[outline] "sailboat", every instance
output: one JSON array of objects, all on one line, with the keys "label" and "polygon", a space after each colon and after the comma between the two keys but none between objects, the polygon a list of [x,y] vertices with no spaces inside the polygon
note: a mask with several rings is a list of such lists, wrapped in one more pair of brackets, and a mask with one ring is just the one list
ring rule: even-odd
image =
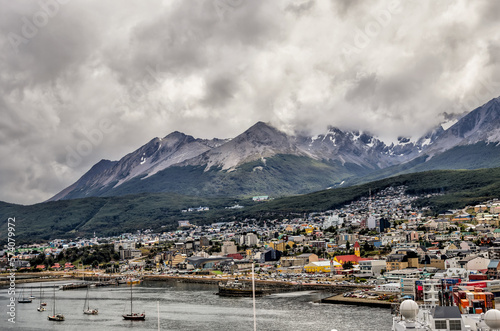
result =
[{"label": "sailboat", "polygon": [[59,313],[57,314],[55,313],[56,309],[55,300],[55,286],[54,289],[53,306],[53,314],[48,316],[48,320],[53,321],[63,321],[65,320],[64,315]]},{"label": "sailboat", "polygon": [[[47,303],[43,301],[42,300],[41,298],[40,301],[40,306],[47,306]],[[43,297],[43,291],[41,288],[41,295],[39,296]]]},{"label": "sailboat", "polygon": [[90,309],[89,298],[89,285],[87,285],[87,290],[86,297],[84,305],[83,312],[85,314],[92,315],[96,315],[98,314],[98,310],[97,308],[93,309]]},{"label": "sailboat", "polygon": [[31,293],[29,298],[31,299],[35,299],[37,297],[33,296],[33,295],[32,291],[33,289],[31,286]]},{"label": "sailboat", "polygon": [[145,320],[145,316],[146,317],[144,312],[139,314],[140,313],[133,313],[132,302],[132,284],[130,285],[131,289],[131,309],[130,314],[126,314],[122,315],[125,320]]},{"label": "sailboat", "polygon": [[21,288],[21,291],[18,299],[18,303],[31,303],[33,299],[27,298],[23,296],[24,288]]},{"label": "sailboat", "polygon": [[40,285],[40,289],[39,304],[39,308],[38,306],[37,311],[42,312],[46,310],[46,308],[44,307],[46,304],[47,303],[42,302],[42,289]]}]

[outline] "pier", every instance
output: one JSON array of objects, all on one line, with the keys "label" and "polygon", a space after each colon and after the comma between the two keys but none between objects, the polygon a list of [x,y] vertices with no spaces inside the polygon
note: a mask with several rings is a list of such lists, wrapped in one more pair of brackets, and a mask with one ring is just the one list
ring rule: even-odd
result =
[{"label": "pier", "polygon": [[63,290],[69,290],[74,289],[85,288],[88,286],[94,287],[110,286],[114,286],[119,284],[116,280],[110,280],[108,281],[94,282],[74,283],[69,284],[65,284],[60,287]]},{"label": "pier", "polygon": [[341,294],[340,294],[320,300],[321,303],[336,304],[352,305],[361,306],[377,307],[384,308],[391,308],[393,304],[392,302],[382,300],[359,298],[345,297]]}]

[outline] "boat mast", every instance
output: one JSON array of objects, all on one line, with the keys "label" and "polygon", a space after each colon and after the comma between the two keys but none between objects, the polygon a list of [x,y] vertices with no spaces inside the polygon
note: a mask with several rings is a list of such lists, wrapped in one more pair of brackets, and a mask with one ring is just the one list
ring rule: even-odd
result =
[{"label": "boat mast", "polygon": [[131,314],[130,314],[132,317],[132,310],[133,312],[132,305],[132,282],[131,284]]},{"label": "boat mast", "polygon": [[52,288],[54,289],[53,294],[53,316],[55,316],[55,286]]},{"label": "boat mast", "polygon": [[254,331],[258,330],[257,329],[256,324],[256,310],[255,291],[255,275],[254,266],[254,262],[252,259],[252,294],[253,300],[252,298],[253,304],[253,313],[254,327]]},{"label": "boat mast", "polygon": [[87,285],[87,289],[86,296],[84,304],[84,311],[85,313],[85,308],[87,305],[87,310],[89,310],[88,296],[89,294],[89,285]]}]

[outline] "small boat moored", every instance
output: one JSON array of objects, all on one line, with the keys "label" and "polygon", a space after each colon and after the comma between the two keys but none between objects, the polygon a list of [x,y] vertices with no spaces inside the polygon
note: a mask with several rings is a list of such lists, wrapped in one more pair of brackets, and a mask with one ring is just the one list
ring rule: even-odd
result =
[{"label": "small boat moored", "polygon": [[97,315],[98,313],[98,308],[90,309],[89,291],[89,286],[87,286],[87,290],[86,297],[84,304],[83,313],[89,315]]},{"label": "small boat moored", "polygon": [[138,320],[145,320],[145,316],[146,317],[144,312],[140,313],[134,313],[133,310],[133,304],[132,289],[133,287],[131,283],[130,285],[131,291],[131,295],[130,299],[131,303],[131,307],[130,314],[125,314],[121,316],[126,320],[133,320],[131,321]]},{"label": "small boat moored", "polygon": [[23,292],[24,292],[22,288],[20,294],[18,298],[18,303],[31,303],[32,301],[32,299],[28,298],[23,296]]},{"label": "small boat moored", "polygon": [[[217,295],[221,296],[234,297],[252,297],[254,293],[252,287],[244,283],[239,282],[237,278],[233,281],[229,281],[225,283],[218,283],[218,291]],[[255,297],[261,297],[270,293],[262,289],[255,289]]]},{"label": "small boat moored", "polygon": [[53,314],[48,316],[48,320],[51,321],[64,321],[65,319],[64,315],[60,313],[56,313],[56,307],[55,290],[55,286],[54,288],[53,305]]}]

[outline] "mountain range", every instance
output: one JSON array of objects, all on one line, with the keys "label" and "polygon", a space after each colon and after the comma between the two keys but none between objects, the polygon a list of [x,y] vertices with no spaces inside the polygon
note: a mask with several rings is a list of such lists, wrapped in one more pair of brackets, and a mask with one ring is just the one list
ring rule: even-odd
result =
[{"label": "mountain range", "polygon": [[89,197],[121,196],[128,194],[169,192],[197,196],[237,196],[241,197],[257,195],[281,196],[306,193],[334,187],[347,186],[404,173],[438,169],[471,169],[500,167],[500,96],[471,111],[446,130],[440,125],[416,141],[405,137],[399,138],[397,143],[387,144],[367,132],[348,131],[330,126],[325,134],[314,136],[299,134],[289,135],[263,122],[257,123],[241,134],[232,139],[198,139],[180,132],[173,132],[163,138],[156,138],[117,161],[102,160],[96,164],[76,182],[50,199],[55,200]]}]

